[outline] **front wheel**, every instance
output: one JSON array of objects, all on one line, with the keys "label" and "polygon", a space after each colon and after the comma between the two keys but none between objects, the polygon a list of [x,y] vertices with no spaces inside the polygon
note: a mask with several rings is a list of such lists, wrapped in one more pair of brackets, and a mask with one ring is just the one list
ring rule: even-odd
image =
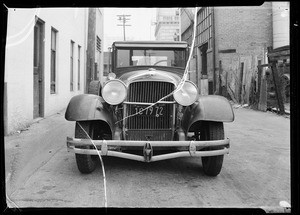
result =
[{"label": "front wheel", "polygon": [[[223,122],[204,122],[201,126],[200,136],[200,140],[220,140],[224,139],[224,131]],[[220,172],[222,168],[223,161],[224,155],[220,155],[216,156],[202,157],[202,164],[204,173],[209,176],[217,176]],[[214,147],[213,150],[222,149],[222,147]],[[212,150],[212,148],[208,148],[207,150]]]},{"label": "front wheel", "polygon": [[[96,167],[96,159],[91,155],[79,154],[75,154],[75,155],[77,166],[80,172],[86,174],[90,173],[94,171]],[[90,123],[88,122],[76,122],[75,131],[75,138],[85,139],[89,139],[90,137]],[[87,149],[90,147],[81,147]]]}]

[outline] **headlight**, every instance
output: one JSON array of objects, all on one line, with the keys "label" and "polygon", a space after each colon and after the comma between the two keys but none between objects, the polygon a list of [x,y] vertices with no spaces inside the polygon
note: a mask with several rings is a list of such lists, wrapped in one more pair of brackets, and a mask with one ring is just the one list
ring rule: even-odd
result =
[{"label": "headlight", "polygon": [[107,82],[106,83],[102,89],[102,96],[103,98],[108,104],[115,105],[119,104],[124,101],[127,95],[127,88],[125,84],[121,81],[117,79],[114,79]]},{"label": "headlight", "polygon": [[176,102],[183,106],[188,106],[192,104],[197,100],[199,95],[198,94],[198,89],[195,84],[189,81],[185,81],[180,90],[176,91],[173,95]]}]

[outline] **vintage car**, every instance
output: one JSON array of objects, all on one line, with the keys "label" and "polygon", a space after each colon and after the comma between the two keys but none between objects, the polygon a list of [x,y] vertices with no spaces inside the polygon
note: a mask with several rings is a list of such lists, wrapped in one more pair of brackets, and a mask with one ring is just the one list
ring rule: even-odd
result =
[{"label": "vintage car", "polygon": [[124,41],[112,43],[112,70],[108,76],[108,80],[101,85],[99,81],[91,81],[89,93],[74,96],[70,101],[65,114],[65,118],[70,121],[76,121],[75,130],[75,138],[67,137],[67,150],[75,153],[77,165],[80,172],[89,173],[95,169],[95,163],[99,156],[112,156],[146,162],[150,162],[182,157],[201,157],[203,170],[206,175],[217,176],[221,171],[224,154],[229,154],[229,139],[224,137],[223,122],[232,122],[234,118],[232,107],[226,98],[215,95],[200,95],[197,86],[187,78],[185,67],[187,62],[189,49],[186,42],[146,41]]}]

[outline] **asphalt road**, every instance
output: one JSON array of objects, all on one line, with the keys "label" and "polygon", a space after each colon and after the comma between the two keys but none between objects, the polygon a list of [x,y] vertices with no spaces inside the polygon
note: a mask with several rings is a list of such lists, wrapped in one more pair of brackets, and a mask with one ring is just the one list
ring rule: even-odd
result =
[{"label": "asphalt road", "polygon": [[[290,170],[290,119],[268,112],[261,112],[248,109],[240,108],[235,110],[235,121],[231,123],[225,123],[225,135],[231,139],[230,155],[225,155],[222,171],[217,177],[207,177],[202,170],[201,158],[181,158],[151,163],[145,163],[118,158],[104,157],[104,164],[106,176],[107,207],[251,207],[278,207],[281,200],[291,204]],[[80,173],[77,168],[74,154],[67,152],[65,141],[67,136],[74,136],[74,122],[65,121],[63,112],[32,124],[27,130],[5,137],[5,147],[7,204],[11,207],[105,207],[105,201],[103,177],[100,163],[92,174],[85,175]]]}]

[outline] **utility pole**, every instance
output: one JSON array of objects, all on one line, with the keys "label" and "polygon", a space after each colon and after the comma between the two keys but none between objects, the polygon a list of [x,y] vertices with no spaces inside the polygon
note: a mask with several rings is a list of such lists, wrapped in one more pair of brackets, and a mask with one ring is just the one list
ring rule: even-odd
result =
[{"label": "utility pole", "polygon": [[124,42],[126,40],[125,33],[125,26],[132,26],[130,25],[126,25],[126,22],[130,20],[130,19],[126,17],[130,17],[132,15],[126,15],[122,14],[124,15],[116,15],[118,16],[118,20],[122,22],[122,24],[120,25],[116,25],[119,26],[123,26],[123,30]]},{"label": "utility pole", "polygon": [[89,8],[88,13],[88,25],[87,40],[88,38],[87,44],[87,48],[86,52],[87,56],[86,70],[86,74],[85,93],[89,92],[88,91],[89,85],[91,81],[95,79],[94,75],[95,67],[95,51],[96,43],[95,39],[96,31],[96,9],[94,8]]}]

